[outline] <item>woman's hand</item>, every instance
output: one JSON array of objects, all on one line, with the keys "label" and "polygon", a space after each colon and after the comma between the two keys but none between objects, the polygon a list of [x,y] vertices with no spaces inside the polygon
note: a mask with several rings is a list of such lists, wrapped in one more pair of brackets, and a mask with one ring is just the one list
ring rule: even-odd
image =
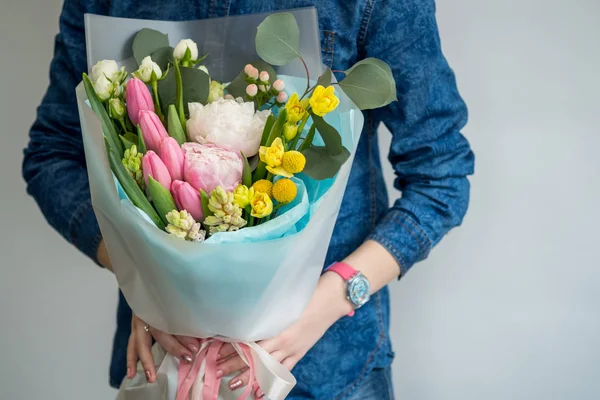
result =
[{"label": "woman's hand", "polygon": [[[321,278],[317,289],[305,311],[297,321],[276,337],[257,343],[268,352],[279,362],[287,368],[291,370],[337,320],[351,311],[352,306],[345,296],[345,282],[336,273],[325,273]],[[217,375],[226,376],[236,371],[242,370],[243,372],[231,380],[230,387],[232,391],[248,384],[250,372],[246,369],[246,365],[236,352],[231,344],[227,344],[221,349]],[[256,393],[256,397],[260,398],[264,395],[260,389]]]},{"label": "woman's hand", "polygon": [[198,339],[182,336],[173,336],[148,326],[144,321],[134,315],[132,319],[132,329],[128,345],[127,354],[127,378],[131,379],[135,376],[137,368],[136,367],[138,360],[141,361],[147,381],[153,383],[156,379],[155,363],[151,352],[152,342],[152,337],[170,354],[178,358],[183,362],[191,363],[194,355],[199,349],[200,343]]}]

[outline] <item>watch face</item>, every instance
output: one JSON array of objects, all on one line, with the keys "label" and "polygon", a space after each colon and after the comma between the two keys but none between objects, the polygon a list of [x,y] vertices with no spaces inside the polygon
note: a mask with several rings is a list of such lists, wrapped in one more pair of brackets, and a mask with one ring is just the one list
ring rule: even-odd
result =
[{"label": "watch face", "polygon": [[358,308],[365,304],[369,300],[370,296],[370,285],[366,277],[361,274],[359,274],[352,278],[348,285],[348,296],[351,302]]}]

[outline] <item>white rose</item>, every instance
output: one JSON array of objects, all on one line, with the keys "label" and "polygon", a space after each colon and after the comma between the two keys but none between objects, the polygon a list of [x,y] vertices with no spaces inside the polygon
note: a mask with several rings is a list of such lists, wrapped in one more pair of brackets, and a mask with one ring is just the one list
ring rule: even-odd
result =
[{"label": "white rose", "polygon": [[106,76],[102,75],[94,82],[94,88],[99,98],[103,101],[105,101],[112,97],[112,96],[115,91],[115,85],[111,82],[110,82]]},{"label": "white rose", "polygon": [[237,100],[221,98],[205,106],[200,103],[189,103],[190,118],[187,122],[187,133],[190,141],[195,141],[201,144],[213,144],[221,148],[237,152],[242,152],[248,157],[256,155],[260,146],[263,130],[267,119],[271,112],[268,110],[255,112],[254,103]]},{"label": "white rose", "polygon": [[189,47],[191,54],[191,60],[197,60],[199,52],[198,53],[198,48],[196,43],[190,39],[184,39],[179,42],[175,48],[173,54],[175,58],[179,60],[183,60],[185,56],[186,51]]},{"label": "white rose", "polygon": [[143,59],[141,64],[139,68],[133,75],[141,80],[145,83],[150,83],[152,80],[152,73],[156,74],[156,79],[160,79],[162,76],[162,71],[158,64],[153,61],[152,60],[151,56],[148,56]]},{"label": "white rose", "polygon": [[92,77],[93,81],[97,81],[102,77],[106,77],[112,81],[116,80],[119,76],[119,71],[118,64],[113,60],[102,60],[95,64],[92,69]]}]

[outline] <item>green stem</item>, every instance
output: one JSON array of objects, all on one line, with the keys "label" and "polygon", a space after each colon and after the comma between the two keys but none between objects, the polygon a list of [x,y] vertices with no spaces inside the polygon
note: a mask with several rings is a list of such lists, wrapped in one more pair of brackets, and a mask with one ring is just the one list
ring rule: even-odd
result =
[{"label": "green stem", "polygon": [[158,87],[157,82],[155,79],[151,84],[153,92],[154,100],[155,107],[156,113],[159,117],[161,121],[164,125],[165,119],[161,109],[160,102],[158,94]]},{"label": "green stem", "polygon": [[122,129],[123,129],[124,134],[128,132],[128,130],[124,120],[124,118],[121,118],[118,120],[120,124]]},{"label": "green stem", "polygon": [[272,183],[274,175],[270,172],[267,175],[266,180],[271,181]]},{"label": "green stem", "polygon": [[316,126],[312,125],[306,138],[300,147],[299,147],[298,151],[302,152],[307,149],[311,146],[314,139],[315,134],[316,130]]},{"label": "green stem", "polygon": [[306,90],[302,98],[309,92],[310,86],[310,76],[308,68],[306,63],[304,59],[300,56],[299,58],[303,64],[304,67],[307,75],[307,85]]},{"label": "green stem", "polygon": [[249,219],[248,217],[248,222],[247,226],[249,227],[253,227],[255,222],[255,220],[254,216],[250,215]]},{"label": "green stem", "polygon": [[183,85],[181,71],[177,60],[175,60],[174,65],[175,70],[176,90],[176,99],[177,109],[180,121],[180,122],[185,133],[185,127],[186,123],[184,110],[183,93]]},{"label": "green stem", "polygon": [[294,138],[290,144],[289,149],[295,149],[299,139],[308,120],[310,116],[307,109],[307,113],[306,115],[303,119],[301,124],[298,129],[298,131],[295,138]]}]

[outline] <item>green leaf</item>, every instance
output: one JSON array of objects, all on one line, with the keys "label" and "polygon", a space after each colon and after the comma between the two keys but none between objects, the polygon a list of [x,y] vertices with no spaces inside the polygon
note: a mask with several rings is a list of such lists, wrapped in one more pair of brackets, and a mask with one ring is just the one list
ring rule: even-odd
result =
[{"label": "green leaf", "polygon": [[325,87],[325,88],[331,85],[332,79],[332,73],[331,68],[327,67],[324,73],[319,78],[317,81],[316,86],[320,85],[321,86]]},{"label": "green leaf", "polygon": [[[180,67],[183,86],[183,102],[185,115],[189,115],[188,103],[193,102],[198,102],[203,104],[207,103],[210,87],[210,80],[209,75],[202,70],[191,68]],[[177,73],[167,75],[166,79],[158,82],[158,90],[162,109],[164,114],[168,114],[169,105],[173,104],[176,105],[176,100],[177,90],[176,79]]]},{"label": "green leaf", "polygon": [[307,149],[311,146],[314,139],[315,134],[316,130],[316,125],[312,124],[307,135],[304,139],[298,150],[298,151],[302,152]]},{"label": "green leaf", "polygon": [[186,135],[183,129],[178,115],[177,110],[174,104],[170,104],[168,108],[168,134],[172,137],[181,145],[186,142]]},{"label": "green leaf", "polygon": [[303,172],[310,177],[316,180],[322,180],[334,177],[337,173],[343,164],[347,161],[350,156],[350,153],[345,147],[339,155],[331,155],[326,147],[312,146],[302,152],[306,158],[306,166]]},{"label": "green leaf", "polygon": [[108,151],[109,159],[112,171],[114,172],[123,189],[133,204],[147,214],[160,230],[164,230],[165,226],[162,220],[157,213],[135,181],[129,174],[123,165],[121,159],[113,149],[109,147]]},{"label": "green leaf", "polygon": [[264,146],[268,138],[272,128],[275,121],[275,116],[271,113],[268,117],[265,124],[262,135],[261,142],[261,146]]},{"label": "green leaf", "polygon": [[165,226],[169,224],[166,215],[170,212],[177,209],[173,198],[170,192],[151,176],[148,176],[148,192],[157,211],[161,219]]},{"label": "green leaf", "polygon": [[156,50],[151,54],[152,60],[158,64],[161,69],[163,73],[165,73],[169,64],[169,63],[173,62],[173,53],[174,49],[169,46],[165,46],[167,47],[162,47]]},{"label": "green leaf", "polygon": [[200,189],[201,205],[204,218],[213,214],[208,207],[209,201],[209,196],[204,190]]},{"label": "green leaf", "polygon": [[126,150],[132,148],[130,147],[134,145],[134,142],[129,141],[124,135],[120,135],[120,139],[124,146]]},{"label": "green leaf", "polygon": [[145,143],[140,125],[137,125],[136,128],[137,128],[138,136],[138,152],[144,154],[148,151],[147,150]]},{"label": "green leaf", "polygon": [[242,179],[242,184],[248,187],[249,189],[252,185],[252,170],[249,163],[247,158],[244,154],[242,151],[241,154],[244,163]]},{"label": "green leaf", "polygon": [[134,143],[134,144],[138,142],[138,137],[137,135],[130,132],[126,132],[123,136],[125,136],[123,137],[129,141],[129,142]]},{"label": "green leaf", "polygon": [[312,114],[313,123],[323,140],[327,149],[331,155],[336,155],[340,154],[343,150],[342,141],[341,137],[338,131],[332,126],[327,123],[322,117]]},{"label": "green leaf", "polygon": [[108,114],[103,104],[96,93],[92,83],[87,74],[83,73],[83,81],[85,90],[92,109],[100,119],[105,137],[106,137],[111,148],[122,158],[124,151],[124,147],[119,137],[118,131],[113,121]]},{"label": "green leaf", "polygon": [[256,37],[256,50],[259,56],[265,61],[270,64],[279,66],[284,65],[300,56],[299,43],[299,28],[295,17],[290,13],[277,13],[269,16],[259,25]]},{"label": "green leaf", "polygon": [[158,31],[146,28],[144,28],[137,33],[134,38],[132,47],[135,60],[136,60],[139,66],[145,57],[151,55],[158,50],[164,47],[169,47],[169,42],[168,35]]},{"label": "green leaf", "polygon": [[265,143],[265,146],[270,146],[277,137],[281,137],[282,133],[287,117],[287,111],[285,108],[281,108],[277,119],[273,125]]},{"label": "green leaf", "polygon": [[346,77],[338,84],[349,98],[362,110],[379,108],[397,100],[395,82],[389,65],[379,59],[373,58],[367,58],[357,63],[346,72]]},{"label": "green leaf", "polygon": [[[228,85],[227,89],[227,93],[232,95],[235,98],[240,97],[245,98],[246,94],[246,87],[249,85],[246,81],[246,75],[243,69],[234,80]],[[264,61],[259,59],[254,61],[249,64],[251,64],[260,71],[264,71],[268,72],[270,79],[271,86],[277,78],[276,72],[272,66]]]}]

